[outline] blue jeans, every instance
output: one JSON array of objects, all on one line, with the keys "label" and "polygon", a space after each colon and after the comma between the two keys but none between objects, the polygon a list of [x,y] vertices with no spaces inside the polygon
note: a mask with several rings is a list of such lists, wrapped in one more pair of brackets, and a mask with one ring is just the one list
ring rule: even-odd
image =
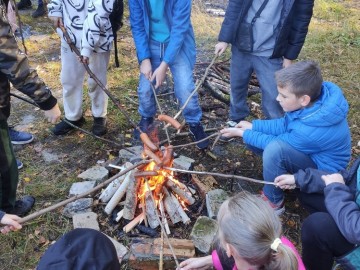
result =
[{"label": "blue jeans", "polygon": [[[193,71],[190,63],[183,51],[180,50],[176,58],[169,66],[174,82],[174,90],[176,98],[179,100],[180,106],[182,106],[195,88],[193,77]],[[148,79],[141,73],[138,90],[139,102],[139,108],[138,110],[141,116],[146,117],[153,117],[156,113],[156,102]],[[188,124],[200,122],[202,115],[201,109],[198,102],[198,96],[196,93],[191,99],[183,111],[183,116]],[[166,49],[166,44],[161,43],[154,41],[150,41],[152,72],[159,66],[163,59],[163,53]]]},{"label": "blue jeans", "polygon": [[232,46],[232,51],[230,71],[230,83],[231,87],[230,104],[230,113],[229,118],[232,120],[240,120],[246,118],[249,114],[249,108],[247,104],[248,84],[254,70],[260,85],[262,97],[261,107],[264,114],[267,119],[270,119],[282,117],[283,111],[276,99],[278,93],[274,73],[282,68],[282,58],[269,59],[269,57],[255,56],[251,54],[241,52],[234,46]]},{"label": "blue jeans", "polygon": [[[317,166],[311,158],[307,155],[295,149],[287,143],[280,140],[275,140],[270,143],[266,147],[263,152],[263,177],[265,181],[270,182],[274,182],[275,178],[283,174],[294,174],[300,169],[313,168],[317,168]],[[276,204],[283,200],[283,191],[279,188],[272,185],[265,185],[263,189],[264,193],[271,202]]]}]

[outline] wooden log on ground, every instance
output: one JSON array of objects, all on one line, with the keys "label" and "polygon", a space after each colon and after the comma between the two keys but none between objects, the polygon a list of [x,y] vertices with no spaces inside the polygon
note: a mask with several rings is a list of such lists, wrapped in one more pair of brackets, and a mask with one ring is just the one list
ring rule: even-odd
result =
[{"label": "wooden log on ground", "polygon": [[123,227],[123,231],[127,233],[130,231],[144,220],[145,216],[145,213],[142,213],[139,215],[130,222],[127,225]]},{"label": "wooden log on ground", "polygon": [[[162,242],[161,238],[133,238],[130,244],[130,254],[128,263],[131,269],[158,270],[161,250]],[[191,240],[183,239],[179,239],[169,238],[170,245],[171,245],[177,258],[181,261],[195,256],[195,248],[193,243]],[[162,250],[163,256],[164,269],[176,269],[176,265],[167,241],[164,241]]]},{"label": "wooden log on ground", "polygon": [[186,191],[182,189],[173,182],[171,181],[167,181],[165,185],[180,197],[180,199],[184,201],[186,204],[191,205],[195,202],[195,199],[193,198],[191,193]]},{"label": "wooden log on ground", "polygon": [[173,224],[175,224],[181,221],[182,221],[182,219],[178,211],[177,210],[177,206],[174,202],[172,198],[170,193],[166,187],[163,187],[164,200],[164,204],[166,211],[166,212],[169,216],[170,219]]},{"label": "wooden log on ground", "polygon": [[[192,182],[196,185],[200,195],[202,199],[205,199],[206,198],[206,194],[211,190],[217,187],[219,185],[218,184],[214,177],[210,175],[205,175],[207,176],[201,175],[191,174],[192,180]],[[195,171],[205,171],[205,170],[204,166],[200,165],[199,165],[194,168]]]},{"label": "wooden log on ground", "polygon": [[[99,198],[102,202],[108,202],[115,193],[125,178],[127,174],[123,174],[125,175],[122,175],[109,184],[106,188],[101,194]],[[132,165],[130,162],[126,162],[123,166],[120,167],[120,172]]]},{"label": "wooden log on ground", "polygon": [[141,180],[140,178],[135,178],[134,181],[130,181],[128,188],[126,192],[126,198],[125,200],[123,217],[126,219],[131,220],[134,218],[137,204],[138,200],[138,192]]},{"label": "wooden log on ground", "polygon": [[230,105],[230,95],[227,95],[221,92],[217,87],[213,86],[207,81],[205,81],[203,85],[210,93],[213,97],[225,103],[225,104]]},{"label": "wooden log on ground", "polygon": [[156,207],[152,199],[151,194],[152,191],[147,191],[145,194],[146,213],[147,221],[150,227],[154,229],[155,228],[156,228],[160,225],[156,215],[158,215]]},{"label": "wooden log on ground", "polygon": [[130,182],[131,181],[135,181],[135,179],[133,176],[133,172],[131,171],[127,173],[125,178],[124,180],[120,186],[111,199],[106,206],[104,210],[108,215],[110,215],[114,209],[121,200],[125,194],[127,189]]},{"label": "wooden log on ground", "polygon": [[178,200],[172,193],[171,196],[175,205],[176,208],[178,212],[181,217],[182,221],[184,224],[188,224],[190,223],[190,219],[183,209]]}]

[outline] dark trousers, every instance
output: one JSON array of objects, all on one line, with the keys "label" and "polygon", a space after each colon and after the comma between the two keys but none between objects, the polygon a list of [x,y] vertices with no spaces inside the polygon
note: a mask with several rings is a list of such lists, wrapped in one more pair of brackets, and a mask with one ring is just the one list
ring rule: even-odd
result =
[{"label": "dark trousers", "polygon": [[14,153],[9,135],[8,126],[6,120],[0,120],[0,209],[5,210],[14,207],[16,198],[16,193],[18,181],[18,170]]},{"label": "dark trousers", "polygon": [[322,212],[312,214],[304,220],[301,233],[302,243],[302,255],[303,261],[307,270],[331,270],[334,262],[334,258],[344,255],[352,249],[354,248],[354,244],[349,243],[342,235],[330,214]]}]

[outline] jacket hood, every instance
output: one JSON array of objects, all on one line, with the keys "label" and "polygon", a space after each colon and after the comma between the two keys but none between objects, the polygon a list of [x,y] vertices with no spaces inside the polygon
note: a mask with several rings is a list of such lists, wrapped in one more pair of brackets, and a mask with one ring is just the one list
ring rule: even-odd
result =
[{"label": "jacket hood", "polygon": [[349,107],[348,103],[343,94],[341,89],[335,84],[330,82],[323,82],[320,96],[316,102],[311,107],[302,109],[294,112],[288,113],[288,117],[294,119],[298,118],[303,123],[309,126],[331,126],[340,122],[346,119],[348,113]]}]

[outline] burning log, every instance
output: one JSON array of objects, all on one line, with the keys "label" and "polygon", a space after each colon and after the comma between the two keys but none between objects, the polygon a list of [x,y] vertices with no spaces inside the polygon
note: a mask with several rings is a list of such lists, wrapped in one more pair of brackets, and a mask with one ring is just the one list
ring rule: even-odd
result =
[{"label": "burning log", "polygon": [[153,201],[151,194],[151,191],[146,191],[145,195],[146,213],[147,220],[150,227],[154,229],[160,225],[158,220],[157,217],[158,213],[155,211],[157,211],[156,206]]},{"label": "burning log", "polygon": [[195,200],[190,193],[182,189],[178,186],[174,184],[175,183],[171,181],[167,181],[165,185],[169,188],[180,197],[180,199],[184,201],[186,204],[191,205],[195,202]]},{"label": "burning log", "polygon": [[[122,175],[107,186],[106,188],[101,194],[99,198],[102,202],[108,202],[122,183],[124,181],[126,174],[125,174],[123,175]],[[127,162],[126,164],[120,167],[120,172],[132,165],[131,163]]]},{"label": "burning log", "polygon": [[164,200],[164,204],[167,214],[168,214],[171,221],[174,224],[179,223],[177,222],[182,221],[182,219],[178,211],[177,210],[177,206],[174,202],[169,191],[168,191],[166,187],[163,187]]},{"label": "burning log", "polygon": [[175,204],[175,206],[178,212],[181,217],[183,223],[186,224],[190,223],[190,219],[185,212],[179,202],[177,198],[172,194],[171,195],[172,199]]},{"label": "burning log", "polygon": [[128,188],[126,192],[126,198],[125,200],[123,217],[126,219],[131,220],[134,218],[137,204],[138,200],[138,196],[137,195],[139,188],[141,180],[140,178],[135,178],[134,181],[130,181]]},{"label": "burning log", "polygon": [[109,202],[108,203],[105,208],[105,211],[109,216],[111,213],[119,202],[120,202],[126,191],[129,185],[130,181],[135,181],[133,176],[133,172],[131,171],[127,173],[125,178],[124,180]]}]

